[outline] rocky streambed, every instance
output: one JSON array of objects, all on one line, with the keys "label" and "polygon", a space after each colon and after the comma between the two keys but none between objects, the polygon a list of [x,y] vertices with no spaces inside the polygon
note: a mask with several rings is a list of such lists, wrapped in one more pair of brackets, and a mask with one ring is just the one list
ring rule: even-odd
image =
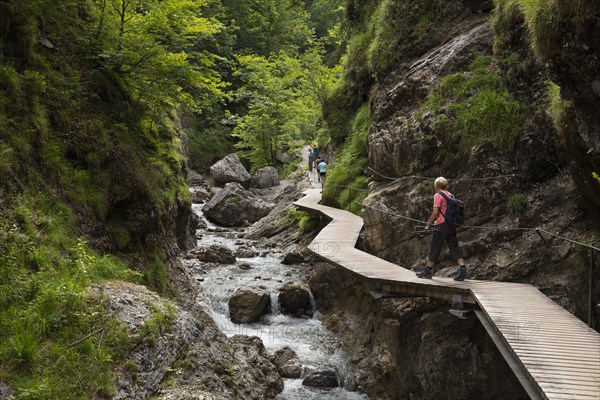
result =
[{"label": "rocky streambed", "polygon": [[183,264],[202,293],[200,303],[213,319],[219,330],[229,337],[249,336],[260,338],[270,358],[276,365],[284,383],[283,391],[277,395],[276,399],[367,399],[366,395],[352,392],[356,385],[353,378],[354,371],[345,352],[336,337],[324,327],[306,284],[312,265],[299,254],[286,257],[285,251],[277,243],[264,239],[256,240],[246,238],[245,230],[238,228],[227,228],[215,225],[204,217],[202,210],[204,204],[194,204],[194,210],[201,220],[198,232],[198,248],[187,257]]}]

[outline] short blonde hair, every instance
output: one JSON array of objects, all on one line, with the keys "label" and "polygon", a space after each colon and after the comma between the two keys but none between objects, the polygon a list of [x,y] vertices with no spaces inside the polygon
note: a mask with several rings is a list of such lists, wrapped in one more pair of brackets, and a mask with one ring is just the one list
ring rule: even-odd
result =
[{"label": "short blonde hair", "polygon": [[437,190],[438,188],[442,190],[445,190],[448,186],[448,181],[443,177],[437,177],[434,183],[434,189]]}]

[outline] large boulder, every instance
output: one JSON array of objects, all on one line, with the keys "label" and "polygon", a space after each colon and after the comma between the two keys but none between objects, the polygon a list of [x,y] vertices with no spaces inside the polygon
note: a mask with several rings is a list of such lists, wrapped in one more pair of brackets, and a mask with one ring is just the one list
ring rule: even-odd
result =
[{"label": "large boulder", "polygon": [[254,289],[238,288],[229,300],[228,302],[230,313],[230,318],[233,323],[250,323],[255,322],[262,316],[268,313],[271,308],[271,301],[269,293],[259,289]]},{"label": "large boulder", "polygon": [[241,184],[246,188],[249,188],[251,180],[251,176],[245,168],[236,154],[230,154],[210,167],[210,174],[217,185],[223,185],[232,182],[237,182]]},{"label": "large boulder", "polygon": [[306,262],[306,261],[302,254],[297,251],[293,250],[286,254],[281,262],[281,263],[285,265],[298,264]]},{"label": "large boulder", "polygon": [[224,246],[213,244],[214,245],[199,247],[191,251],[190,255],[202,262],[208,262],[222,264],[232,264],[236,262],[236,257],[232,250]]},{"label": "large boulder", "polygon": [[237,249],[235,255],[240,258],[252,258],[257,256],[257,252],[253,249],[249,247],[245,246],[244,246]]},{"label": "large boulder", "polygon": [[189,185],[192,186],[196,186],[204,184],[204,177],[199,173],[193,170],[188,170],[187,175],[187,180]]},{"label": "large boulder", "polygon": [[271,360],[276,367],[281,377],[286,378],[298,379],[301,376],[302,368],[299,358],[294,350],[287,346],[286,346],[281,349],[277,350],[271,358]]},{"label": "large boulder", "polygon": [[203,207],[203,211],[206,216],[217,223],[226,226],[243,226],[255,222],[268,214],[274,205],[264,201],[249,191],[245,190],[240,183],[228,183]]},{"label": "large boulder", "polygon": [[251,187],[262,189],[263,188],[268,188],[279,185],[279,175],[276,169],[272,166],[269,166],[258,169],[251,178]]},{"label": "large boulder", "polygon": [[278,297],[283,313],[294,315],[299,317],[305,314],[310,314],[312,311],[312,306],[310,300],[310,293],[307,289],[299,285],[288,283],[282,288],[280,290]]},{"label": "large boulder", "polygon": [[272,362],[262,341],[258,336],[235,335],[230,338],[230,342],[233,347],[233,352],[237,359],[242,360],[237,366],[240,370],[243,370],[260,384],[255,383],[255,386],[260,387],[263,395],[259,397],[250,393],[239,392],[235,398],[240,399],[273,399],[283,390],[284,384],[278,372],[276,367]]},{"label": "large boulder", "polygon": [[293,155],[290,154],[285,152],[280,152],[276,154],[276,160],[281,163],[283,164],[287,164],[291,162],[293,159]]},{"label": "large boulder", "polygon": [[306,376],[302,382],[302,385],[307,386],[326,389],[327,388],[334,388],[339,386],[339,381],[337,376],[337,372],[333,369],[325,369],[323,370],[318,370],[309,372]]}]

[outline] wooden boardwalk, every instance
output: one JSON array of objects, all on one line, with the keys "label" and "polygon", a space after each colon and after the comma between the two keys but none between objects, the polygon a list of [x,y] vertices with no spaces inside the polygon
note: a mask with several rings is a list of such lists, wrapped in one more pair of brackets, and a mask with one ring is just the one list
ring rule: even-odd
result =
[{"label": "wooden boardwalk", "polygon": [[457,282],[450,278],[435,277],[430,280],[417,278],[414,272],[356,249],[355,245],[363,225],[363,219],[347,211],[320,205],[321,196],[320,189],[310,189],[304,192],[305,197],[295,202],[296,206],[307,211],[317,212],[332,220],[311,243],[308,248],[321,258],[346,269],[372,284],[374,293],[384,296],[418,296],[440,298],[474,304],[475,312],[524,388],[532,399],[567,400],[600,400],[600,334],[548,298],[533,286],[525,284],[470,280]]}]

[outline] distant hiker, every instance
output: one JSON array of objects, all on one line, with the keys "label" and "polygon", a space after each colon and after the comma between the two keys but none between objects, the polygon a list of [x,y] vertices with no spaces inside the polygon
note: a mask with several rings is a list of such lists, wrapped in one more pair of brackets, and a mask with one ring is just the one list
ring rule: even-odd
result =
[{"label": "distant hiker", "polygon": [[315,161],[319,159],[320,152],[317,146],[315,145],[313,145],[312,151],[314,163],[311,167],[312,168],[316,168],[316,165],[318,165]]},{"label": "distant hiker", "polygon": [[442,177],[438,177],[434,183],[435,195],[434,193],[433,210],[425,228],[429,230],[433,223],[435,230],[432,236],[429,253],[427,257],[426,264],[422,266],[421,270],[416,273],[419,278],[431,279],[433,275],[433,269],[438,260],[442,247],[446,241],[451,255],[457,262],[459,266],[459,273],[453,280],[461,281],[467,278],[468,272],[458,244],[456,229],[455,225],[447,221],[445,215],[448,208],[448,201],[455,198],[447,189],[448,183],[446,179]]},{"label": "distant hiker", "polygon": [[309,153],[308,158],[308,165],[309,171],[312,170],[313,166],[314,158],[314,153],[313,149],[309,149],[308,152]]},{"label": "distant hiker", "polygon": [[327,165],[325,161],[323,160],[319,160],[321,161],[317,164],[317,168],[319,172],[319,181],[322,181],[323,185],[324,185],[326,177],[327,167]]},{"label": "distant hiker", "polygon": [[320,177],[318,167],[319,163],[323,160],[319,157],[317,157],[314,162],[314,164],[313,166],[316,173],[317,173],[318,181],[320,181]]}]

